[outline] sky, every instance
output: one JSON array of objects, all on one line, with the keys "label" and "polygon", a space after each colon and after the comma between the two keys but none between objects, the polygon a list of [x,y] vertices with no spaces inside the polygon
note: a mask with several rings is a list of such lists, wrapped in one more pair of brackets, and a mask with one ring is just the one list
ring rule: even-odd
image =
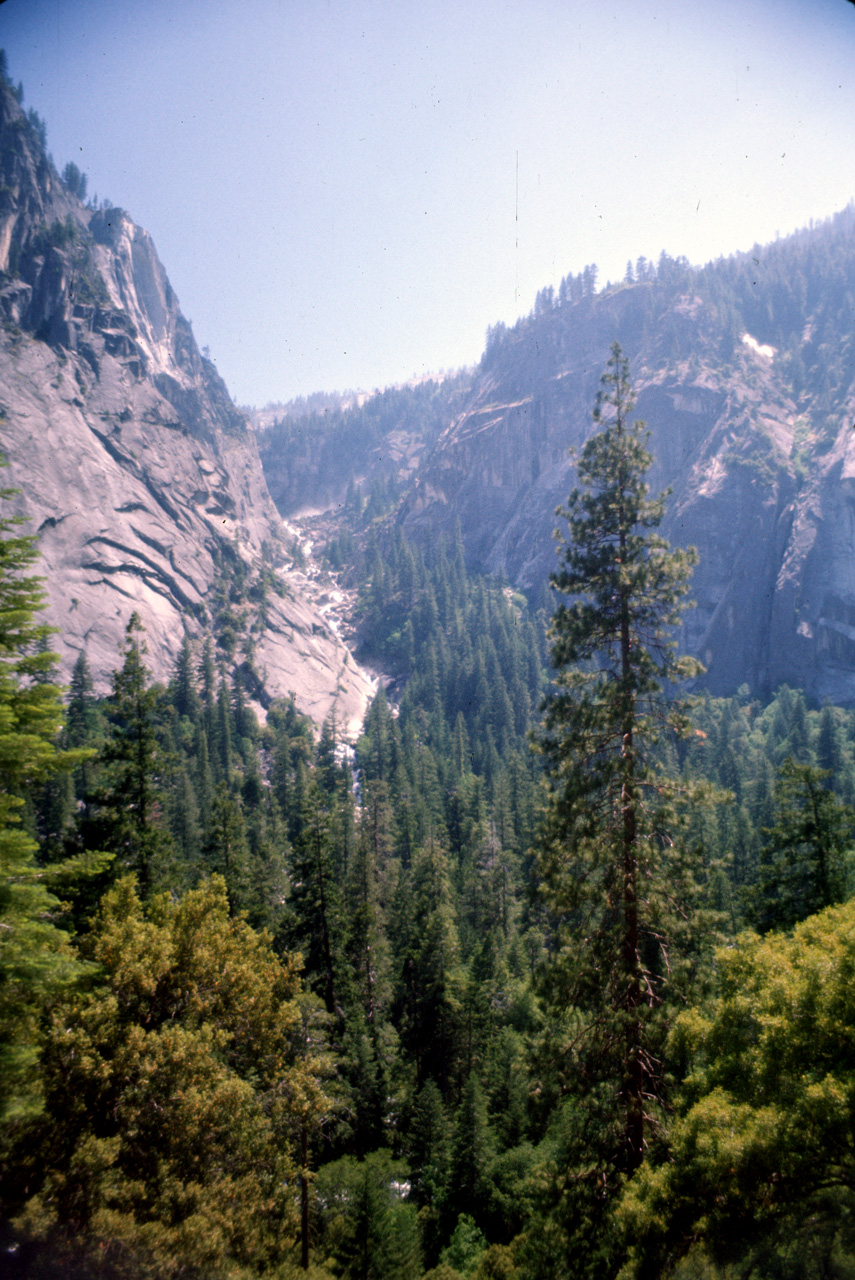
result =
[{"label": "sky", "polygon": [[60,171],[71,159],[87,174],[90,194],[119,205],[150,232],[184,311],[239,404],[260,406],[321,390],[371,389],[478,362],[488,326],[528,313],[539,290],[595,262],[601,284],[622,278],[628,258],[684,255],[695,265],[772,240],[846,206],[855,193],[855,5],[844,0],[240,0],[145,0],[0,0],[0,37],[12,77],[47,124],[49,148]]}]

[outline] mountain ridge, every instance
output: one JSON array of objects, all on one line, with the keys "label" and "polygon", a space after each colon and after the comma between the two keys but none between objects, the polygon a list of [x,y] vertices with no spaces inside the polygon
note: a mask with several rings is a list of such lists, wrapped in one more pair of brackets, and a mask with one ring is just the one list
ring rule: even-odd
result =
[{"label": "mountain ridge", "polygon": [[55,626],[66,681],[76,656],[85,649],[98,690],[108,689],[129,615],[136,610],[146,626],[149,664],[156,679],[168,679],[186,635],[195,643],[211,636],[224,669],[238,673],[259,706],[294,691],[299,706],[319,722],[335,709],[341,723],[356,732],[373,686],[318,610],[288,579],[288,556],[280,519],[269,495],[252,434],[213,365],[200,353],[150,237],[122,209],[86,207],[64,186],[45,154],[43,140],[5,83],[0,89],[0,444],[7,462],[3,483],[20,490],[12,505],[38,535],[47,590],[47,620]]},{"label": "mountain ridge", "polygon": [[704,683],[714,694],[798,684],[815,700],[855,703],[855,443],[850,425],[855,415],[855,207],[789,238],[698,268],[663,254],[656,266],[641,259],[623,282],[597,292],[593,268],[539,293],[533,311],[513,326],[495,325],[477,368],[347,401],[312,397],[297,415],[256,415],[255,430],[233,404],[215,366],[200,353],[149,236],[120,208],[84,206],[53,170],[38,131],[5,83],[0,96],[0,437],[19,510],[38,530],[50,600],[48,617],[60,630],[65,678],[77,653],[86,648],[100,689],[107,688],[130,610],[145,619],[153,674],[167,679],[184,637],[216,639],[219,660],[242,676],[260,704],[291,692],[317,721],[335,709],[354,731],[373,686],[291,569],[282,519],[309,509],[345,513],[361,484],[375,500],[370,520],[392,518],[416,542],[461,531],[467,563],[539,598],[554,567],[554,513],[573,486],[572,450],[592,432],[591,410],[611,344],[617,339],[631,360],[639,417],[649,422],[654,459],[650,487],[673,489],[662,531],[672,542],[701,550],[693,587],[697,606],[687,617],[679,640],[708,667]]},{"label": "mountain ridge", "polygon": [[[855,590],[849,566],[855,556],[850,490],[855,458],[855,358],[850,322],[855,305],[855,209],[851,206],[833,218],[781,241],[698,268],[663,254],[657,266],[641,260],[629,279],[597,293],[591,268],[538,295],[534,310],[511,327],[491,328],[480,365],[444,406],[448,421],[423,445],[415,466],[398,476],[401,492],[394,518],[409,538],[423,542],[461,529],[469,566],[501,577],[539,599],[553,569],[555,512],[575,483],[570,448],[579,449],[594,429],[591,413],[611,344],[618,339],[631,362],[639,417],[651,429],[651,489],[673,488],[662,531],[673,544],[699,546],[700,562],[692,584],[697,607],[687,615],[680,639],[708,667],[703,685],[716,694],[732,694],[743,684],[767,693],[785,682],[803,687],[815,701],[855,702]],[[268,430],[259,436],[266,469],[312,491],[320,469],[285,433]],[[319,414],[300,431],[314,433],[314,453],[335,466],[337,447],[358,420],[353,410],[331,429]],[[412,430],[411,416],[405,402],[372,447]],[[368,451],[348,458],[354,474],[369,473]]]}]

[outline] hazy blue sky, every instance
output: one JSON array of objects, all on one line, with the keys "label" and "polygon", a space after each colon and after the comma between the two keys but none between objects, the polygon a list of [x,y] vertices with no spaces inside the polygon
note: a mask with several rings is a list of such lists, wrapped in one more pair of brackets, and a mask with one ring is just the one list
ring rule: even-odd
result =
[{"label": "hazy blue sky", "polygon": [[88,174],[90,191],[126,208],[151,234],[200,344],[207,344],[237,401],[257,404],[323,389],[370,388],[479,359],[487,326],[530,310],[537,290],[595,261],[602,282],[622,277],[627,258],[686,255],[695,264],[773,238],[843,207],[855,194],[855,6],[843,0],[216,0],[8,0],[0,6],[0,42],[7,50],[11,75],[47,123],[50,148],[60,169],[71,158]]}]

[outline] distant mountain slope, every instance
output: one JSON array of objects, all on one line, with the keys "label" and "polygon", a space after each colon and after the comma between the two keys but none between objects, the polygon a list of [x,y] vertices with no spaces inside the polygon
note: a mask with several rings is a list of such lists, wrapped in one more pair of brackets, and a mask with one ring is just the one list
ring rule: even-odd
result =
[{"label": "distant mountain slope", "polygon": [[283,516],[306,510],[324,510],[343,505],[352,486],[359,485],[366,498],[377,484],[403,486],[412,478],[452,416],[459,411],[470,388],[473,376],[463,373],[426,380],[349,398],[316,396],[301,404],[253,412],[251,417],[257,432],[261,459],[270,492]]},{"label": "distant mountain slope", "polygon": [[403,504],[399,518],[412,533],[461,522],[470,559],[535,591],[554,567],[553,512],[574,484],[568,446],[580,446],[593,429],[590,412],[611,341],[619,340],[632,362],[638,416],[649,423],[656,462],[651,484],[673,488],[664,533],[673,543],[698,545],[701,559],[692,584],[698,607],[688,617],[683,641],[708,667],[706,682],[717,693],[733,692],[743,682],[762,690],[790,681],[819,698],[855,702],[855,437],[852,430],[855,393],[852,322],[855,305],[855,212],[850,208],[823,226],[697,271],[663,256],[657,269],[640,263],[639,277],[596,295],[583,278],[565,282],[558,296],[541,295],[534,313],[509,330],[493,331],[468,403],[440,438]]},{"label": "distant mountain slope", "polygon": [[727,694],[746,682],[758,693],[789,681],[815,697],[855,704],[855,209],[779,242],[697,269],[663,255],[656,267],[641,260],[623,283],[597,293],[592,269],[540,294],[532,314],[511,327],[495,326],[478,370],[418,386],[389,389],[349,408],[332,403],[249,430],[212,364],[202,357],[147,234],[119,209],[85,207],[52,169],[39,128],[5,83],[0,88],[0,446],[8,457],[7,481],[23,490],[17,506],[39,530],[52,619],[59,629],[66,671],[84,646],[102,688],[113,670],[127,617],[136,608],[145,620],[154,674],[167,678],[184,634],[214,636],[225,664],[240,668],[259,699],[294,690],[302,707],[319,719],[335,705],[342,719],[356,720],[370,686],[298,579],[278,576],[288,559],[271,491],[282,513],[341,505],[358,482],[380,513],[396,502],[396,518],[411,537],[428,539],[461,526],[468,562],[540,595],[554,565],[554,510],[574,484],[568,447],[580,445],[592,429],[590,412],[611,342],[618,339],[631,360],[640,416],[649,422],[656,461],[652,484],[673,489],[664,533],[675,543],[696,543],[701,556],[683,642],[707,664],[709,688]]},{"label": "distant mountain slope", "polygon": [[295,691],[302,708],[320,719],[335,705],[342,721],[360,716],[369,686],[319,612],[277,573],[286,560],[280,520],[267,490],[253,434],[234,407],[213,365],[201,356],[149,236],[120,209],[88,209],[64,186],[44,153],[43,137],[5,84],[0,86],[0,446],[9,462],[2,481],[22,490],[16,505],[39,534],[50,609],[67,676],[76,654],[84,647],[101,689],[118,662],[119,646],[129,614],[137,609],[147,629],[150,665],[158,678],[167,678],[186,631],[198,638],[211,633],[228,668],[241,667],[250,691],[262,700]]},{"label": "distant mountain slope", "polygon": [[[411,537],[427,540],[461,525],[468,562],[539,595],[555,565],[554,512],[575,483],[568,448],[580,446],[592,431],[591,410],[612,341],[619,340],[630,360],[638,397],[637,416],[648,421],[656,462],[651,485],[673,488],[664,532],[675,544],[697,544],[702,558],[693,582],[697,608],[687,616],[683,643],[706,662],[710,689],[727,694],[745,683],[760,692],[790,681],[817,697],[855,703],[855,358],[855,209],[773,244],[696,269],[663,255],[657,265],[640,260],[626,281],[597,293],[592,268],[539,295],[533,313],[513,326],[492,329],[478,370],[456,389],[457,402],[439,403],[446,424],[398,476],[406,488],[396,517]],[[312,457],[336,457],[336,441],[348,441],[349,464],[357,474],[367,471],[375,442],[359,430],[368,406],[339,412],[328,428],[320,414],[312,421]],[[278,502],[283,501],[278,479],[307,469],[304,421],[286,433],[265,435],[262,455]],[[405,439],[417,428],[422,408],[402,390],[394,407],[396,433]]]}]

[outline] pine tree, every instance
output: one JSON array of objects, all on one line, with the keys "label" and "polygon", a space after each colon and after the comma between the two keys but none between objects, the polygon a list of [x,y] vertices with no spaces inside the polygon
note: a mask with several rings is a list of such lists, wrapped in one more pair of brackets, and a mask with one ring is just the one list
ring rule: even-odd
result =
[{"label": "pine tree", "polygon": [[413,1172],[412,1183],[415,1200],[422,1206],[434,1206],[444,1198],[448,1181],[450,1160],[450,1129],[440,1090],[434,1079],[428,1079],[419,1092],[414,1103],[412,1120],[409,1131],[408,1152]]},{"label": "pine tree", "polygon": [[458,1111],[452,1148],[449,1184],[449,1210],[454,1221],[460,1213],[470,1214],[479,1224],[483,1224],[489,1196],[488,1167],[493,1151],[493,1140],[488,1117],[486,1099],[477,1075],[474,1071],[469,1074]]},{"label": "pine tree", "polygon": [[81,650],[75,662],[69,688],[69,698],[66,719],[66,734],[70,747],[77,747],[91,743],[97,729],[98,719],[93,682],[85,650]]},{"label": "pine tree", "polygon": [[174,667],[170,688],[173,705],[180,716],[195,720],[200,713],[201,705],[196,687],[195,674],[193,668],[192,653],[186,633]]},{"label": "pine tree", "polygon": [[201,698],[204,714],[206,731],[209,739],[209,751],[214,739],[215,730],[216,672],[214,661],[212,641],[209,637],[206,641],[198,673],[201,687]]},{"label": "pine tree", "polygon": [[160,790],[164,765],[155,727],[156,693],[149,683],[144,659],[147,652],[143,624],[135,611],[128,621],[123,649],[124,659],[121,669],[114,673],[110,702],[111,736],[103,752],[106,775],[106,788],[98,798],[101,810],[104,846],[116,852],[120,863],[137,874],[143,897],[150,893],[155,881],[163,872],[171,853],[169,836],[161,826],[162,808]]},{"label": "pine tree", "polygon": [[341,780],[341,769],[337,759],[337,729],[334,711],[323,723],[315,760],[316,774],[320,787],[331,796],[336,794]]},{"label": "pine tree", "polygon": [[[81,763],[85,752],[59,752],[56,743],[64,719],[59,687],[50,680],[58,659],[44,644],[52,630],[36,619],[45,602],[40,578],[28,572],[39,556],[34,536],[14,534],[20,518],[0,517],[0,1120],[23,1116],[38,1106],[38,1085],[32,1069],[38,1053],[39,1021],[46,999],[76,973],[66,934],[56,926],[59,904],[46,883],[45,871],[36,864],[37,843],[23,830],[20,820],[26,786]],[[2,500],[10,500],[16,490],[0,490]]]},{"label": "pine tree", "polygon": [[633,405],[627,361],[614,343],[593,416],[599,430],[588,440],[578,460],[579,487],[559,512],[570,525],[553,586],[570,599],[555,612],[551,631],[556,687],[548,703],[539,743],[547,763],[550,795],[539,843],[539,869],[553,917],[552,959],[546,982],[547,1001],[570,1046],[561,1047],[570,1061],[563,1088],[579,1090],[582,1107],[599,1108],[599,1158],[592,1158],[590,1125],[582,1124],[581,1146],[595,1198],[607,1208],[622,1175],[631,1175],[645,1158],[650,1120],[661,1092],[662,1005],[675,969],[675,935],[684,929],[694,885],[673,835],[672,788],[657,767],[657,744],[664,734],[686,730],[685,717],[677,703],[667,703],[662,689],[697,673],[696,663],[675,657],[673,637],[695,552],[673,551],[654,531],[662,519],[665,495],[651,500],[644,477],[651,463],[644,423],[628,421]]},{"label": "pine tree", "polygon": [[203,846],[204,863],[208,871],[220,874],[225,883],[232,912],[237,913],[246,907],[249,890],[249,868],[250,854],[244,818],[239,798],[228,783],[224,781],[217,786],[212,805],[210,822],[206,831]]},{"label": "pine tree", "polygon": [[218,767],[218,777],[230,781],[233,764],[233,716],[225,672],[221,668],[215,708],[214,735],[217,749],[214,758]]},{"label": "pine tree", "polygon": [[400,1188],[406,1177],[406,1167],[395,1164],[389,1150],[378,1150],[358,1162],[349,1156],[326,1166],[318,1176],[319,1198],[324,1204],[327,1252],[335,1257],[337,1274],[344,1280],[417,1280],[422,1271],[415,1206],[400,1199]]},{"label": "pine tree", "polygon": [[828,785],[829,771],[797,763],[789,757],[780,768],[775,794],[777,819],[772,827],[763,829],[764,847],[761,853],[761,874],[752,914],[761,931],[776,927],[788,928],[811,915],[844,899],[848,856],[855,845],[855,813],[841,802]]},{"label": "pine tree", "polygon": [[454,1064],[460,981],[459,944],[447,854],[434,838],[430,836],[425,847],[416,851],[412,871],[411,931],[402,968],[404,1014],[402,1020],[401,1039],[414,1064],[419,1087],[432,1076],[444,1091],[448,1089]]},{"label": "pine tree", "polygon": [[340,1012],[343,985],[347,982],[343,964],[344,924],[342,919],[340,887],[335,876],[329,813],[317,781],[313,779],[308,786],[301,814],[300,827],[292,847],[290,905],[293,918],[293,946],[303,954],[308,985],[322,997],[329,1014]]}]

